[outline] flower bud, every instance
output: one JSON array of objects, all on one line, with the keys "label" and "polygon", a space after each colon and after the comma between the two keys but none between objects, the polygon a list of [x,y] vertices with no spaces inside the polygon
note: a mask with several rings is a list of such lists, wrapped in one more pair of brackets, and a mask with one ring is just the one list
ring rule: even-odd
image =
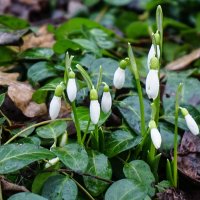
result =
[{"label": "flower bud", "polygon": [[90,103],[90,117],[93,124],[97,124],[99,120],[100,116],[100,105],[98,101],[99,100],[91,100]]},{"label": "flower bud", "polygon": [[159,93],[159,85],[158,70],[153,70],[151,69],[148,74],[146,80],[146,92],[148,96],[149,99],[151,99],[155,100],[157,97]]},{"label": "flower bud", "polygon": [[108,85],[107,85],[105,86],[104,87],[104,91],[102,97],[101,104],[101,108],[102,110],[105,114],[109,112],[111,108],[112,104],[112,101],[111,94],[110,94]]},{"label": "flower bud", "polygon": [[115,88],[120,89],[123,87],[125,80],[125,70],[119,67],[118,67],[114,74],[113,85],[114,83]]},{"label": "flower bud", "polygon": [[[154,58],[156,55],[155,48],[154,50],[154,45],[152,44],[148,54],[147,63],[148,69],[150,69],[150,62],[153,56]],[[160,59],[160,49],[159,45],[156,45],[157,49],[157,58]]]},{"label": "flower bud", "polygon": [[67,85],[67,91],[68,99],[71,101],[69,102],[73,102],[76,98],[77,92],[77,88],[75,78],[75,74],[72,70],[69,74],[69,79]]},{"label": "flower bud", "polygon": [[50,118],[53,120],[57,118],[60,111],[61,105],[61,97],[56,96],[54,95],[50,103],[49,112]]},{"label": "flower bud", "polygon": [[188,109],[182,108],[181,107],[181,111],[184,117],[188,128],[191,132],[193,135],[198,135],[199,133],[199,128],[196,122],[192,116],[191,116],[187,110]]},{"label": "flower bud", "polygon": [[152,142],[155,148],[158,149],[160,148],[162,139],[160,133],[157,128],[156,125],[155,121],[151,120],[149,124],[150,131],[151,137]]},{"label": "flower bud", "polygon": [[55,158],[54,158],[48,161],[49,162],[45,164],[45,169],[46,169],[54,165],[58,162],[59,162],[59,158],[57,157]]}]

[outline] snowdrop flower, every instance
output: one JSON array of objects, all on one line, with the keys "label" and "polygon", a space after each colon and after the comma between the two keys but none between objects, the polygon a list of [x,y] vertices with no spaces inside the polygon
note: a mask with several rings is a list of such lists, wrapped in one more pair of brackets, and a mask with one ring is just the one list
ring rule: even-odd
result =
[{"label": "snowdrop flower", "polygon": [[158,149],[160,148],[162,140],[161,137],[160,133],[157,128],[156,125],[155,121],[153,120],[152,119],[149,123],[150,133],[152,142],[155,148]]},{"label": "snowdrop flower", "polygon": [[68,99],[71,101],[69,102],[73,102],[75,100],[77,93],[77,88],[75,78],[75,73],[72,71],[70,71],[69,74],[69,79],[67,85],[67,91]]},{"label": "snowdrop flower", "polygon": [[54,95],[50,103],[49,112],[50,118],[53,120],[57,118],[60,111],[61,105],[61,98],[63,90],[62,86],[60,85],[59,84],[56,88]]},{"label": "snowdrop flower", "polygon": [[59,162],[59,158],[57,157],[55,158],[54,158],[48,161],[49,162],[45,164],[45,169],[46,169],[54,165],[58,162]]},{"label": "snowdrop flower", "polygon": [[93,88],[90,92],[90,116],[92,123],[96,125],[98,123],[100,116],[100,105],[98,101],[98,95],[96,89]]},{"label": "snowdrop flower", "polygon": [[146,81],[146,92],[149,98],[150,99],[151,99],[155,100],[157,97],[159,93],[159,87],[160,89],[159,80],[158,73],[159,63],[158,59],[155,57],[154,56],[151,60],[151,68],[147,76]]},{"label": "snowdrop flower", "polygon": [[103,93],[103,94],[101,102],[101,107],[102,111],[106,114],[111,110],[112,102],[112,100],[111,95],[109,91],[109,86],[107,84],[104,86]]},{"label": "snowdrop flower", "polygon": [[184,108],[180,108],[182,113],[184,117],[188,128],[191,132],[193,135],[198,135],[199,133],[199,128],[196,122],[193,117],[189,114],[188,110]]},{"label": "snowdrop flower", "polygon": [[114,83],[115,88],[120,89],[123,87],[125,80],[125,69],[127,65],[127,61],[126,60],[122,60],[121,62],[120,60],[120,65],[117,69],[114,74],[113,85]]}]

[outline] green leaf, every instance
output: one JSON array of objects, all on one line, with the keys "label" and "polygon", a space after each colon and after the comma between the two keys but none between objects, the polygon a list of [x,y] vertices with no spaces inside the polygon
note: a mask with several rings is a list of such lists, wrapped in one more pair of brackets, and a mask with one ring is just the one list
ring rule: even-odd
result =
[{"label": "green leaf", "polygon": [[140,143],[142,138],[139,136],[135,136],[130,133],[131,132],[120,130],[114,131],[116,132],[106,134],[105,143],[105,153],[108,157],[112,157],[122,152],[132,148],[139,144]]},{"label": "green leaf", "polygon": [[34,48],[28,49],[17,56],[21,59],[34,60],[40,59],[44,59],[49,60],[52,56],[54,52],[53,51],[51,48],[41,48],[37,47],[39,48]]},{"label": "green leaf", "polygon": [[112,5],[117,6],[123,6],[130,3],[131,2],[133,1],[131,0],[122,0],[124,1],[118,0],[104,0],[104,2],[105,2]]},{"label": "green leaf", "polygon": [[[86,130],[88,124],[89,118],[90,120],[89,108],[85,107],[80,106],[82,107],[77,107],[77,114],[79,121],[81,130],[84,131]],[[106,121],[110,114],[111,113],[106,114],[105,115],[102,111],[100,115],[100,121],[99,119],[98,125],[100,126]],[[91,122],[89,127],[88,132],[93,131],[95,129],[95,125]]]},{"label": "green leaf", "polygon": [[78,144],[74,143],[70,144],[68,144],[62,147],[60,147],[52,148],[52,151],[66,166],[67,167],[75,171],[85,172],[86,169],[88,164],[88,156],[86,151],[83,147]]},{"label": "green leaf", "polygon": [[52,66],[54,65],[47,62],[43,61],[39,62],[38,62],[30,67],[28,70],[28,75],[27,73],[29,80],[33,81],[31,82],[36,82],[41,81],[45,79],[50,77],[54,77],[58,75],[58,74],[54,66]]},{"label": "green leaf", "polygon": [[[140,115],[140,111],[139,98],[137,94],[136,94],[133,96],[128,97],[123,100],[119,102],[117,106],[119,110],[123,117],[130,127],[133,130],[138,134],[140,135],[141,134],[140,131],[141,130],[140,125],[140,120],[141,122]],[[145,120],[147,124],[150,120],[150,116],[151,112],[150,103],[148,100],[144,99],[145,115]]]},{"label": "green leaf", "polygon": [[32,144],[8,144],[0,147],[0,174],[7,174],[18,170],[26,166],[35,161],[43,159],[50,159],[54,157],[54,155],[48,150],[37,146]]},{"label": "green leaf", "polygon": [[1,94],[0,95],[0,105],[1,107],[5,99],[5,93]]},{"label": "green leaf", "polygon": [[47,180],[49,177],[54,176],[58,174],[57,172],[45,172],[37,174],[33,181],[32,186],[32,192],[35,193],[40,194],[42,190],[42,188],[44,184]]},{"label": "green leaf", "polygon": [[164,180],[160,182],[156,185],[156,189],[157,188],[159,192],[163,192],[167,189],[173,186],[171,184],[169,181],[165,180]]},{"label": "green leaf", "polygon": [[[96,151],[91,150],[88,154],[89,156],[89,161],[88,166],[86,170],[86,174],[87,173],[94,176],[100,177],[105,179],[110,180],[112,176],[112,169],[108,159],[105,155]],[[104,181],[93,178],[88,176],[84,176],[84,182],[86,187],[93,196],[99,196],[107,187],[108,185],[109,184]]]},{"label": "green leaf", "polygon": [[[107,83],[110,86],[114,85],[113,84],[113,80],[114,74],[116,70],[119,66],[119,62],[116,61],[116,60],[109,58],[100,58],[95,60],[94,61],[90,63],[92,64],[85,66],[87,67],[93,82],[94,83],[96,84],[99,71],[99,66],[102,66],[102,72],[103,70],[102,77],[102,81]],[[125,72],[126,80],[124,86],[124,88],[133,88],[132,74],[131,74],[129,70],[126,70]]]},{"label": "green leaf", "polygon": [[136,39],[139,38],[144,37],[148,37],[149,33],[148,35],[148,24],[146,22],[136,21],[137,22],[132,22],[126,29],[125,31],[127,36],[130,38]]},{"label": "green leaf", "polygon": [[126,179],[122,179],[118,181],[117,181],[110,186],[107,191],[105,195],[105,200],[144,200],[147,194],[147,190],[144,186],[144,185],[138,182],[132,181],[134,180]]},{"label": "green leaf", "polygon": [[41,126],[36,129],[36,131],[37,135],[41,137],[42,138],[49,138],[47,139],[53,138],[53,139],[58,137],[66,131],[67,125],[66,121],[61,120],[59,121],[55,121],[47,125]]},{"label": "green leaf", "polygon": [[4,46],[0,46],[0,56],[1,54],[0,59],[0,64],[9,63],[13,61],[14,61],[15,57],[16,57],[16,53],[12,50],[9,48]]},{"label": "green leaf", "polygon": [[73,18],[67,21],[67,22],[62,24],[62,25],[58,27],[55,33],[56,35],[56,39],[59,40],[68,39],[68,36],[71,34],[76,34],[81,32],[82,31],[82,27],[84,26],[90,29],[93,28],[98,28],[103,30],[107,33],[109,34],[113,34],[113,32],[111,30],[107,29],[98,23],[94,21],[84,18]]},{"label": "green leaf", "polygon": [[23,200],[21,199],[26,200],[49,200],[45,198],[33,193],[27,192],[21,192],[13,195],[9,198],[7,199],[9,200]]},{"label": "green leaf", "polygon": [[73,180],[71,180],[68,176],[60,175],[55,175],[57,176],[52,176],[48,178],[48,179],[45,183],[42,192],[42,196],[46,197],[49,200],[75,200],[77,199],[78,191],[77,187]]},{"label": "green leaf", "polygon": [[93,6],[99,2],[101,0],[83,0],[84,5],[85,5],[89,7]]},{"label": "green leaf", "polygon": [[83,46],[81,46],[75,42],[71,41],[73,40],[65,39],[61,39],[63,40],[59,40],[54,44],[53,49],[56,53],[61,54],[65,53],[68,49],[74,50],[75,51],[83,48],[81,47]]},{"label": "green leaf", "polygon": [[145,186],[148,192],[148,195],[152,197],[153,196],[155,195],[155,189],[153,186],[155,179],[148,164],[146,163],[142,160],[135,160],[128,163],[126,163],[123,169],[123,171],[126,177],[127,178],[131,179],[139,183],[140,183]]},{"label": "green leaf", "polygon": [[14,30],[17,30],[27,28],[29,25],[27,21],[23,19],[18,18],[15,16],[1,15],[0,18],[0,24],[4,24],[3,25],[8,27]]}]

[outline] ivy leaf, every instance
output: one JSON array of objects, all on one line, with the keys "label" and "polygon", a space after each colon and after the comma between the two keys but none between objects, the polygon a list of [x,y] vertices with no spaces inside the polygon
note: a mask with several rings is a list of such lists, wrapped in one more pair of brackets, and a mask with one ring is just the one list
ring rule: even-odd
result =
[{"label": "ivy leaf", "polygon": [[54,155],[48,150],[41,147],[39,147],[35,145],[26,143],[27,144],[10,144],[4,145],[0,147],[0,174],[7,174],[18,170],[26,166],[35,161],[43,159],[50,159],[54,157]]},{"label": "ivy leaf", "polygon": [[[108,159],[105,155],[100,153],[96,151],[91,150],[88,154],[89,156],[89,161],[88,166],[86,170],[86,173],[109,180],[111,179],[112,173],[112,169]],[[98,196],[105,190],[108,185],[109,184],[103,181],[88,176],[84,176],[84,182],[86,187],[90,192],[93,196]]]}]

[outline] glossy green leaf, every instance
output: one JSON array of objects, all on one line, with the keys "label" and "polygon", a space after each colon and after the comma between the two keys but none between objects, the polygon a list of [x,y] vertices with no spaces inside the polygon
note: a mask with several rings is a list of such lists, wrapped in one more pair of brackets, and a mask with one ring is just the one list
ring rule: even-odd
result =
[{"label": "glossy green leaf", "polygon": [[127,179],[122,179],[118,181],[117,181],[110,186],[107,191],[105,195],[105,200],[144,200],[147,194],[147,190],[144,186],[144,185],[140,183],[133,180]]},{"label": "glossy green leaf", "polygon": [[0,147],[0,174],[7,174],[18,170],[26,166],[35,161],[43,159],[50,159],[54,157],[53,153],[46,149],[38,147],[38,146],[31,144],[8,144]]},{"label": "glossy green leaf", "polygon": [[[109,180],[111,179],[112,175],[112,169],[108,159],[105,155],[96,151],[91,150],[88,154],[89,158],[89,161],[88,166],[86,170],[86,173],[102,178]],[[108,185],[109,184],[104,181],[93,178],[88,176],[84,176],[84,182],[86,187],[93,196],[99,196],[107,187]]]},{"label": "glossy green leaf", "polygon": [[67,167],[75,171],[85,172],[86,169],[88,164],[88,156],[86,151],[83,147],[78,144],[74,143],[70,143],[72,144],[68,144],[62,147],[60,147],[52,148],[52,152],[63,162],[66,166]]},{"label": "glossy green leaf", "polygon": [[17,56],[21,59],[34,60],[40,59],[44,59],[48,60],[52,57],[53,53],[53,50],[50,48],[41,48],[37,47],[39,48],[34,48],[28,49]]},{"label": "glossy green leaf", "polygon": [[15,58],[16,57],[16,53],[12,50],[9,48],[4,46],[0,46],[0,56],[1,54],[0,59],[0,64],[8,63],[12,62]]},{"label": "glossy green leaf", "polygon": [[52,176],[48,178],[44,185],[42,192],[42,196],[43,196],[49,200],[75,200],[77,199],[78,191],[77,187],[73,180],[71,180],[68,176],[60,175],[55,175],[57,176]]},{"label": "glossy green leaf", "polygon": [[18,18],[15,16],[1,15],[0,18],[0,24],[2,24],[14,30],[17,30],[27,28],[29,25],[27,21],[23,19]]},{"label": "glossy green leaf", "polygon": [[117,130],[117,131],[110,133],[106,134],[105,141],[105,153],[108,157],[112,157],[122,152],[135,147],[136,146],[140,143],[142,138],[139,136],[132,135],[130,132],[122,130]]},{"label": "glossy green leaf", "polygon": [[88,7],[93,6],[99,2],[101,0],[83,0],[84,5],[88,6],[90,6]]},{"label": "glossy green leaf", "polygon": [[36,194],[28,192],[21,192],[16,194],[15,194],[8,198],[8,200],[23,200],[21,199],[26,200],[49,200],[45,198]]},{"label": "glossy green leaf", "polygon": [[77,43],[72,41],[73,40],[66,39],[62,39],[64,40],[59,40],[54,44],[53,49],[56,53],[60,54],[64,53],[69,49],[76,51],[77,50],[82,49],[82,47],[78,44]]},{"label": "glossy green leaf", "polygon": [[0,95],[0,105],[1,107],[5,99],[5,93],[1,94]]},{"label": "glossy green leaf", "polygon": [[27,73],[29,80],[33,81],[31,82],[36,82],[41,81],[45,79],[50,77],[54,77],[58,75],[58,74],[54,66],[52,66],[54,65],[47,62],[43,61],[39,62],[38,62],[30,67],[28,70],[28,75]]},{"label": "glossy green leaf", "polygon": [[127,178],[131,179],[139,183],[140,183],[146,187],[148,192],[148,195],[152,197],[153,196],[155,195],[155,189],[153,185],[155,181],[155,179],[148,164],[146,163],[142,160],[135,160],[128,163],[126,163],[123,169],[123,171],[126,177]]},{"label": "glossy green leaf", "polygon": [[104,2],[105,2],[112,5],[117,6],[123,6],[130,3],[132,0],[122,0],[124,1],[118,0],[104,0]]},{"label": "glossy green leaf", "polygon": [[37,135],[41,137],[42,138],[48,138],[48,139],[52,138],[56,138],[58,137],[65,132],[67,127],[67,123],[65,121],[61,120],[60,121],[56,121],[52,122],[47,125],[41,126],[36,129],[36,131]]},{"label": "glossy green leaf", "polygon": [[[117,106],[123,117],[127,123],[130,127],[132,129],[138,134],[140,135],[140,108],[138,95],[136,93],[136,95],[128,97],[118,103]],[[147,125],[150,120],[150,116],[151,112],[150,103],[148,100],[144,99],[145,115],[145,120]]]}]

